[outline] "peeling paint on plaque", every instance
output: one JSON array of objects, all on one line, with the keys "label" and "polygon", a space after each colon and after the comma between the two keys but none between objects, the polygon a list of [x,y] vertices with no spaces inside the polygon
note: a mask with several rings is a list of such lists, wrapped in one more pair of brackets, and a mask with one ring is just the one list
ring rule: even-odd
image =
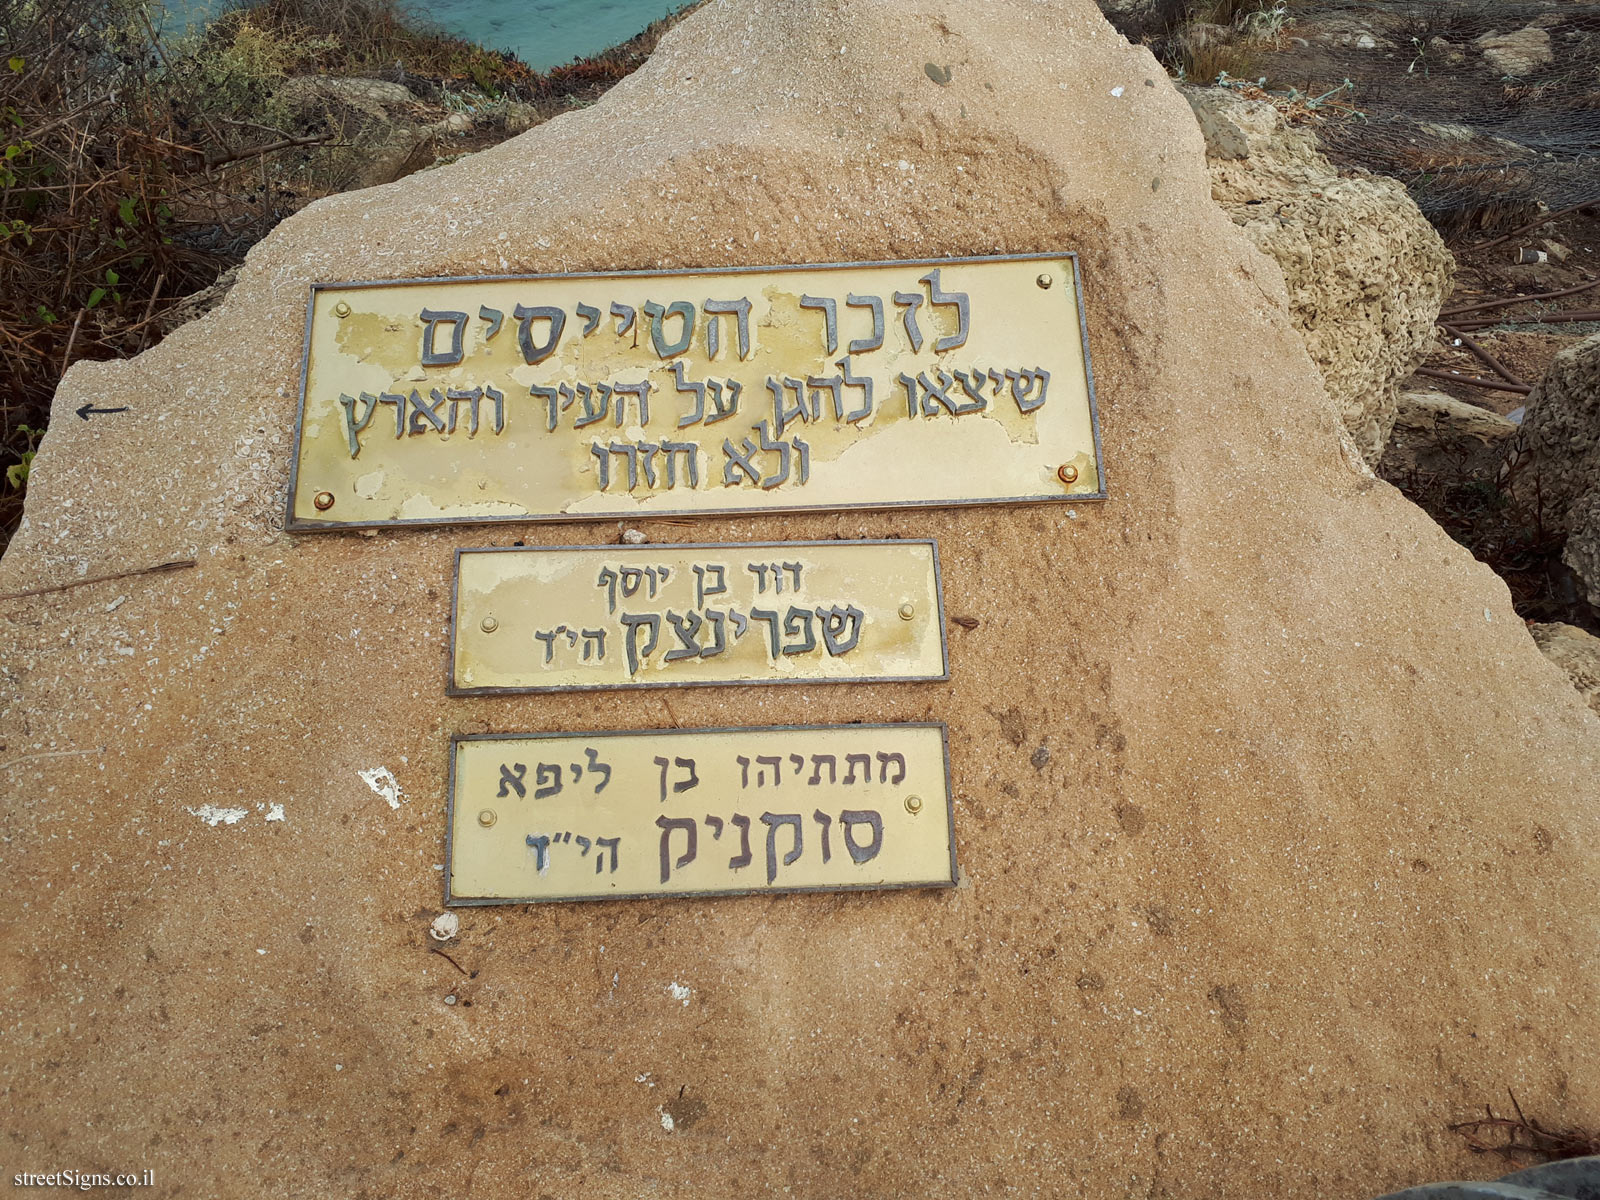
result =
[{"label": "peeling paint on plaque", "polygon": [[454,279],[315,285],[310,297],[288,525],[300,530],[399,523],[619,517],[1104,498],[1104,485],[1076,255],[1067,254],[687,272]]}]

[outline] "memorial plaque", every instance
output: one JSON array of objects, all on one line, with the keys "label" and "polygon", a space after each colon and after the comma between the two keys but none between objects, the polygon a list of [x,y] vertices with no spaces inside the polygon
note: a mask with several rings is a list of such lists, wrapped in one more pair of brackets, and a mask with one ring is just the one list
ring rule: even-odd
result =
[{"label": "memorial plaque", "polygon": [[936,549],[932,540],[469,549],[457,551],[450,682],[451,694],[725,684],[829,682],[900,682],[949,678]]},{"label": "memorial plaque", "polygon": [[298,530],[391,524],[649,517],[653,515],[1099,499],[1105,493],[1075,254],[682,272],[513,277],[315,285],[310,296],[288,526]]},{"label": "memorial plaque", "polygon": [[460,735],[453,741],[445,900],[454,905],[666,896],[953,886],[956,875],[945,727],[940,723],[514,735]]}]

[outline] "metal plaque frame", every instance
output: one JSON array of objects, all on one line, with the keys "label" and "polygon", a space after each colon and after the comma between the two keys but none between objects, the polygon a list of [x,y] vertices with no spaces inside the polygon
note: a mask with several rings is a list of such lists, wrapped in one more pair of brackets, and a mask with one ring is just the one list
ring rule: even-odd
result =
[{"label": "metal plaque frame", "polygon": [[939,550],[935,538],[887,538],[883,539],[812,540],[789,542],[731,542],[653,543],[660,548],[673,550],[786,549],[809,547],[905,545],[927,545],[931,550],[941,666],[940,675],[906,676],[868,676],[833,678],[767,678],[712,680],[647,681],[616,683],[505,687],[495,686],[462,688],[455,685],[455,675],[461,558],[466,555],[544,551],[603,551],[636,550],[644,547],[609,545],[478,547],[457,547],[452,575],[449,632],[449,655],[446,665],[445,694],[460,697],[696,687],[734,687],[792,685],[833,686],[843,684],[925,683],[950,681],[949,642]]},{"label": "metal plaque frame", "polygon": [[[856,724],[812,724],[769,726],[741,726],[530,733],[496,733],[454,734],[450,740],[447,798],[443,892],[445,908],[485,907],[500,905],[594,902],[625,900],[689,901],[737,896],[952,889],[959,883],[954,816],[954,792],[950,767],[948,726],[942,721],[913,722],[864,722]],[[949,879],[931,882],[744,888],[684,893],[641,892],[594,895],[518,897],[455,897],[452,892],[457,780],[456,776],[457,748],[463,742],[490,741],[531,741],[580,738],[591,739],[661,735],[831,731],[845,729],[938,729],[940,736],[948,842]]]},{"label": "metal plaque frame", "polygon": [[938,500],[862,501],[852,507],[869,510],[952,508],[1004,504],[1101,502],[1109,497],[1084,301],[1081,258],[1076,250],[1005,255],[960,256],[930,259],[865,261],[639,270],[401,278],[382,280],[330,281],[309,284],[300,370],[300,383],[285,509],[285,530],[292,532],[316,532],[346,529],[521,523],[580,522],[723,516],[761,517],[769,514],[848,511],[843,503],[665,509],[623,513],[557,513],[405,518],[349,521],[301,521],[295,515],[311,353],[312,321],[318,294],[322,290],[379,288],[434,284],[537,282],[555,280],[668,278],[690,275],[719,275],[877,268],[913,268],[992,263],[1070,260],[1096,469],[1100,486],[1096,492]]}]

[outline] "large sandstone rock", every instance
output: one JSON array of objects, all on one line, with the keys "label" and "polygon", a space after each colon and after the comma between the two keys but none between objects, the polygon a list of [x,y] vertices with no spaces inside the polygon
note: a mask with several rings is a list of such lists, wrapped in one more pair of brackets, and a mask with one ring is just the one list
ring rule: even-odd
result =
[{"label": "large sandstone rock", "polygon": [[1187,93],[1206,133],[1212,195],[1256,246],[1278,263],[1288,289],[1292,317],[1358,449],[1368,462],[1376,465],[1393,428],[1398,386],[1424,359],[1443,298],[1448,294],[1455,263],[1442,241],[1398,182],[1373,175],[1341,176],[1320,152],[1310,132],[1288,127],[1278,110],[1265,101],[1244,100],[1227,89],[1196,89]]},{"label": "large sandstone rock", "polygon": [[[1495,1173],[1446,1128],[1513,1088],[1527,1111],[1560,1126],[1599,1118],[1600,722],[1538,654],[1498,579],[1340,451],[1339,418],[1290,318],[1281,272],[1215,207],[1195,120],[1150,55],[1118,39],[1089,2],[774,3],[711,3],[600,103],[426,176],[312,205],[255,249],[223,306],[131,363],[75,365],[34,468],[26,524],[0,565],[6,951],[0,983],[8,1170],[152,1168],[160,1196],[854,1196],[1015,1194],[1357,1197],[1424,1181]],[[667,541],[936,535],[954,625],[949,683],[446,699],[441,680],[453,549],[471,544],[590,543],[619,536],[615,523],[284,536],[281,529],[307,285],[316,280],[841,260],[1077,248],[1081,251],[1111,493],[1105,504],[707,518],[648,526]],[[948,891],[466,909],[443,958],[429,932],[440,902],[448,736],[455,732],[929,719],[948,721],[962,887]],[[79,421],[85,403],[131,411]]]},{"label": "large sandstone rock", "polygon": [[1529,397],[1520,434],[1507,445],[1505,468],[1518,492],[1537,504],[1546,526],[1567,536],[1563,559],[1585,584],[1589,603],[1600,608],[1600,334],[1557,353]]}]

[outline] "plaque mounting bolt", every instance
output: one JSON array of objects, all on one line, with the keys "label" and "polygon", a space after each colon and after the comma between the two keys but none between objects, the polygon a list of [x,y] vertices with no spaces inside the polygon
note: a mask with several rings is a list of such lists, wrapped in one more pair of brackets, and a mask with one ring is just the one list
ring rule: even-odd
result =
[{"label": "plaque mounting bolt", "polygon": [[333,312],[336,317],[343,318],[349,316],[352,311],[348,303],[341,301],[333,305]]},{"label": "plaque mounting bolt", "polygon": [[314,497],[313,503],[316,509],[320,511],[325,511],[333,507],[335,500],[334,496],[331,492],[325,491],[319,491]]},{"label": "plaque mounting bolt", "polygon": [[919,795],[908,795],[904,801],[904,806],[907,812],[913,815],[919,814],[923,807],[923,802]]},{"label": "plaque mounting bolt", "polygon": [[900,604],[898,611],[900,618],[908,621],[912,619],[915,613],[915,605],[909,602]]},{"label": "plaque mounting bolt", "polygon": [[497,815],[493,810],[487,809],[479,811],[477,819],[480,826],[487,827],[493,826],[497,819]]},{"label": "plaque mounting bolt", "polygon": [[1064,464],[1058,468],[1057,475],[1061,482],[1069,485],[1076,482],[1079,476],[1079,472],[1077,467],[1071,464]]},{"label": "plaque mounting bolt", "polygon": [[1036,285],[1042,289],[1049,289],[1052,285],[1053,281],[1051,276],[1047,273],[1042,273],[1036,277]]},{"label": "plaque mounting bolt", "polygon": [[498,622],[496,618],[492,616],[485,616],[479,624],[484,633],[493,633],[498,627]]}]

